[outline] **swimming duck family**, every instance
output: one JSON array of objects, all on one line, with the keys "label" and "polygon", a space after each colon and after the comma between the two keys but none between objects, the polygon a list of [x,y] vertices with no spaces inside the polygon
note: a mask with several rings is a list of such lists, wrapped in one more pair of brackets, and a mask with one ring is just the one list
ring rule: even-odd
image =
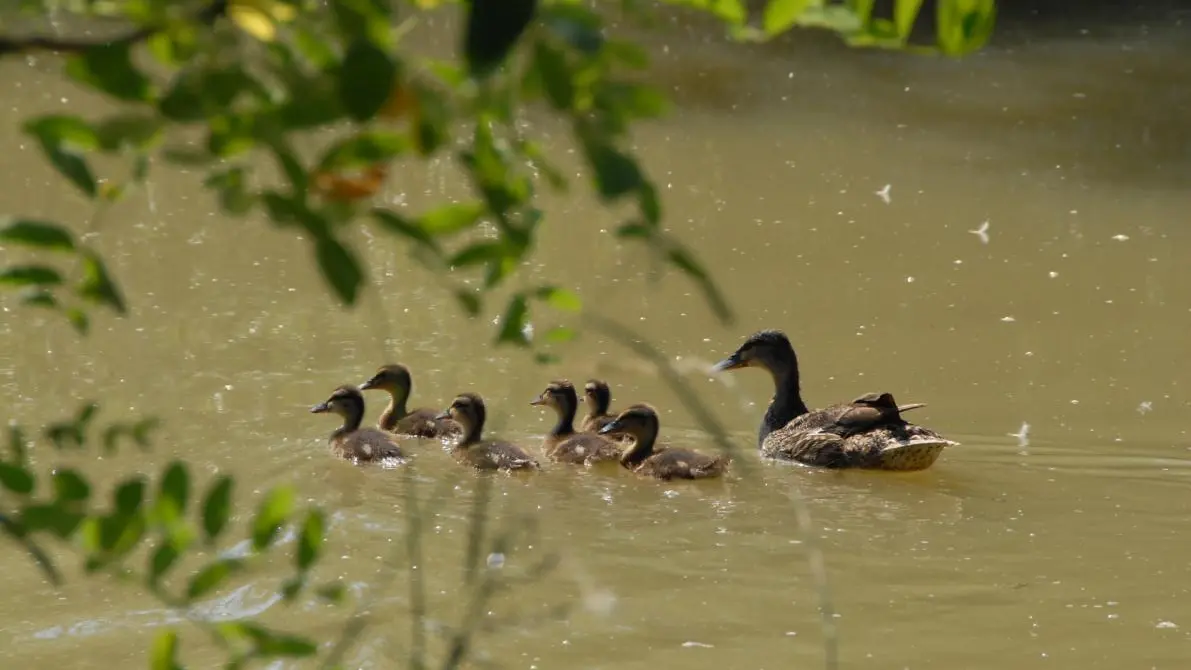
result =
[{"label": "swimming duck family", "polygon": [[[898,404],[890,392],[867,393],[847,402],[812,411],[802,398],[798,358],[788,337],[780,330],[763,330],[750,335],[734,352],[712,368],[719,373],[753,366],[769,373],[776,389],[758,428],[757,446],[762,457],[828,468],[855,468],[909,471],[930,468],[946,447],[958,444],[927,428],[907,422],[901,414],[925,406],[921,403]],[[342,386],[310,412],[339,414],[344,423],[330,435],[329,444],[336,456],[359,463],[406,458],[404,445],[417,438],[444,438],[456,460],[477,470],[522,471],[540,470],[540,464],[527,450],[508,441],[485,439],[483,433],[488,412],[482,397],[474,392],[459,393],[442,413],[428,408],[407,409],[413,382],[409,367],[388,363],[358,387]],[[726,474],[732,459],[678,447],[656,445],[661,426],[656,409],[645,403],[632,404],[617,414],[610,413],[611,391],[605,380],[591,379],[584,384],[582,400],[570,380],[556,378],[529,404],[552,409],[556,420],[540,447],[546,460],[567,465],[617,464],[638,474],[661,480],[714,478]],[[391,397],[375,428],[361,427],[364,414],[363,390],[384,390]],[[580,401],[589,407],[577,430],[575,425]]]}]

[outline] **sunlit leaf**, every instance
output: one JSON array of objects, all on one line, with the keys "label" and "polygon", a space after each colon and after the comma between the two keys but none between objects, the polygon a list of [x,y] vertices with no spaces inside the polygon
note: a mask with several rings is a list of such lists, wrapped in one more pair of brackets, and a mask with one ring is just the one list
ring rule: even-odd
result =
[{"label": "sunlit leaf", "polygon": [[369,165],[390,160],[407,152],[411,147],[408,137],[403,133],[379,130],[368,130],[356,134],[332,145],[325,151],[318,164],[318,170],[322,171],[341,170]]},{"label": "sunlit leaf", "polygon": [[3,462],[0,462],[0,483],[4,488],[13,493],[19,495],[29,495],[34,489],[35,481],[31,472],[24,467]]},{"label": "sunlit leaf", "polygon": [[547,286],[539,289],[536,297],[545,302],[553,308],[563,311],[576,312],[580,310],[582,306],[582,302],[578,295],[569,290],[557,287]]},{"label": "sunlit leaf", "polygon": [[78,292],[81,297],[96,303],[108,305],[119,314],[124,314],[128,311],[122,295],[108,273],[106,266],[100,257],[90,250],[81,251],[83,267],[83,278],[78,288]]},{"label": "sunlit leaf", "polygon": [[53,268],[39,265],[22,265],[20,266],[11,266],[0,271],[0,286],[18,287],[35,285],[40,286],[51,286],[61,284],[63,280],[61,274]]},{"label": "sunlit leaf", "polygon": [[467,24],[464,40],[464,58],[473,76],[485,77],[501,64],[532,20],[537,7],[537,0],[471,0],[468,4]]},{"label": "sunlit leaf", "polygon": [[996,0],[950,0],[936,3],[938,44],[943,51],[949,55],[958,56],[972,52],[986,44],[991,35],[995,23],[996,11]]},{"label": "sunlit leaf", "polygon": [[506,342],[521,346],[529,346],[530,342],[527,335],[528,317],[528,303],[524,294],[518,293],[511,297],[500,320],[497,342]]},{"label": "sunlit leaf", "polygon": [[187,588],[187,598],[193,600],[204,596],[216,589],[241,565],[237,559],[220,558],[202,568],[190,581]]},{"label": "sunlit leaf", "polygon": [[[897,34],[904,39],[909,37],[919,13],[923,0],[895,0],[894,5],[894,22],[896,26]],[[948,2],[951,0],[943,0],[943,2]]]},{"label": "sunlit leaf", "polygon": [[114,41],[92,47],[81,54],[69,57],[66,67],[66,73],[72,78],[121,100],[132,102],[147,102],[153,94],[151,81],[132,64],[131,54],[132,42]]},{"label": "sunlit leaf", "polygon": [[561,326],[555,326],[546,331],[542,337],[543,341],[550,343],[563,343],[571,341],[577,338],[578,332],[572,328]]},{"label": "sunlit leaf", "polygon": [[89,317],[81,310],[73,307],[64,309],[63,313],[75,330],[81,335],[86,335],[89,331]]},{"label": "sunlit leaf", "polygon": [[96,180],[87,162],[78,152],[91,150],[98,147],[98,138],[95,132],[88,124],[77,117],[65,115],[48,115],[29,120],[24,126],[25,131],[35,137],[46,156],[56,170],[89,197],[94,198],[98,192]]},{"label": "sunlit leaf", "polygon": [[397,68],[392,58],[372,42],[364,39],[356,39],[349,47],[341,67],[338,80],[340,100],[350,116],[357,121],[366,121],[376,115],[388,98],[396,80]]},{"label": "sunlit leaf", "polygon": [[318,557],[324,540],[325,528],[325,517],[322,511],[318,509],[313,509],[307,515],[302,527],[298,542],[296,558],[297,567],[301,571],[306,571],[314,564]]},{"label": "sunlit leaf", "polygon": [[211,484],[204,499],[202,513],[204,530],[208,543],[213,543],[226,527],[230,517],[233,480],[225,475],[218,478]]},{"label": "sunlit leaf", "polygon": [[8,219],[6,224],[0,227],[0,243],[8,243],[54,251],[71,251],[75,247],[72,233],[62,225],[45,221],[26,219]]},{"label": "sunlit leaf", "polygon": [[177,634],[174,630],[168,629],[156,635],[150,653],[150,664],[151,670],[182,670],[182,666],[176,661],[178,646]]},{"label": "sunlit leaf", "polygon": [[462,268],[480,264],[488,263],[501,258],[505,255],[504,245],[498,242],[477,242],[466,247],[447,261],[449,266],[455,268]]},{"label": "sunlit leaf", "polygon": [[270,16],[260,8],[243,0],[230,0],[226,11],[229,19],[242,30],[260,41],[267,42],[273,41],[276,35],[276,26]]},{"label": "sunlit leaf", "polygon": [[261,503],[253,523],[252,537],[254,549],[261,551],[271,545],[279,532],[281,527],[292,514],[295,496],[293,488],[289,486],[280,486],[269,491]]},{"label": "sunlit leaf", "polygon": [[354,305],[363,282],[363,271],[356,257],[342,243],[330,236],[320,236],[315,241],[315,249],[317,261],[325,279],[342,302],[347,305]]},{"label": "sunlit leaf", "polygon": [[471,228],[477,225],[486,211],[485,204],[477,202],[467,202],[443,205],[424,214],[418,218],[418,225],[429,234],[439,236],[451,235]]},{"label": "sunlit leaf", "polygon": [[771,36],[784,32],[794,25],[812,0],[769,0],[765,8],[762,25],[765,32]]},{"label": "sunlit leaf", "polygon": [[142,149],[153,145],[160,139],[162,127],[160,121],[154,116],[138,113],[120,113],[105,119],[97,124],[95,131],[99,145],[104,151],[114,152],[127,147],[134,149]]},{"label": "sunlit leaf", "polygon": [[91,490],[90,485],[82,475],[73,469],[60,469],[53,473],[52,481],[56,499],[60,502],[78,502],[87,500],[90,496]]}]

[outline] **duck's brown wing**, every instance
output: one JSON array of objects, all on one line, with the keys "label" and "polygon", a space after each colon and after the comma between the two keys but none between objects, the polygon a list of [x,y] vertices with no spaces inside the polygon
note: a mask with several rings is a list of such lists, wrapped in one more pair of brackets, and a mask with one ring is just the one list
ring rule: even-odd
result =
[{"label": "duck's brown wing", "polygon": [[410,412],[396,423],[393,429],[394,433],[429,439],[456,436],[460,431],[458,424],[448,419],[437,419],[437,411],[427,408],[419,408]]},{"label": "duck's brown wing", "polygon": [[575,464],[583,464],[619,460],[621,456],[621,451],[614,442],[597,435],[586,433],[578,433],[558,443],[550,452],[550,458],[556,461]]},{"label": "duck's brown wing", "polygon": [[730,459],[724,456],[712,456],[687,449],[671,447],[662,452],[654,453],[635,470],[642,474],[665,480],[676,479],[700,479],[722,476],[730,463]]},{"label": "duck's brown wing", "polygon": [[468,448],[469,459],[474,467],[484,470],[515,470],[536,469],[540,467],[535,459],[518,446],[505,442],[487,442]]},{"label": "duck's brown wing", "polygon": [[780,430],[768,436],[762,446],[762,454],[767,457],[801,462],[810,465],[831,468],[858,468],[900,470],[915,470],[927,468],[936,460],[943,449],[956,443],[942,437],[934,431],[917,425],[900,422],[884,425],[859,433],[843,437],[829,430],[817,429],[801,431]]},{"label": "duck's brown wing", "polygon": [[372,428],[361,428],[346,435],[332,440],[332,447],[340,457],[361,462],[369,462],[390,459],[404,459],[404,454],[392,436],[384,431]]}]

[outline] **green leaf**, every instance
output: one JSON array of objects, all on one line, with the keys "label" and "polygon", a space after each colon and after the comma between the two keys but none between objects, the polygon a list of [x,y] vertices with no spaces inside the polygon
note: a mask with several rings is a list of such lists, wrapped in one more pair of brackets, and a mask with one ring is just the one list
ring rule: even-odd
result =
[{"label": "green leaf", "polygon": [[26,290],[21,293],[20,304],[27,306],[56,309],[60,306],[58,300],[49,290],[35,287]]},{"label": "green leaf", "polygon": [[388,0],[335,0],[328,3],[333,11],[339,31],[345,37],[345,41],[365,37],[378,44],[385,44],[389,41],[391,9]]},{"label": "green leaf", "polygon": [[172,163],[186,167],[205,167],[217,160],[204,148],[199,148],[195,146],[168,146],[161,151],[166,160]]},{"label": "green leaf", "polygon": [[35,248],[54,251],[72,251],[75,247],[72,233],[64,227],[58,224],[39,220],[19,219],[11,220],[0,229],[0,243],[10,243]]},{"label": "green leaf", "polygon": [[298,571],[307,571],[316,562],[323,544],[325,532],[325,515],[320,509],[312,509],[307,515],[302,527],[299,539],[296,557]]},{"label": "green leaf", "polygon": [[66,73],[72,78],[121,100],[132,102],[148,102],[153,94],[152,85],[149,79],[133,65],[131,57],[132,42],[124,41],[115,41],[103,45],[93,46],[86,51],[69,59],[66,66]]},{"label": "green leaf", "polygon": [[67,502],[79,502],[87,500],[90,496],[91,491],[90,486],[84,477],[76,471],[71,469],[60,469],[53,474],[53,485],[58,503]]},{"label": "green leaf", "polygon": [[208,543],[213,543],[226,527],[230,517],[233,480],[228,476],[224,475],[216,479],[209,488],[203,502],[203,527]]},{"label": "green leaf", "polygon": [[0,272],[0,285],[16,287],[35,285],[40,286],[49,286],[62,284],[63,279],[60,273],[54,269],[46,266],[36,265],[9,266]]},{"label": "green leaf", "polygon": [[533,19],[537,6],[536,0],[470,0],[464,42],[464,57],[471,75],[484,78],[501,64]]},{"label": "green leaf", "polygon": [[652,227],[656,228],[660,222],[662,214],[660,200],[655,187],[650,181],[645,180],[639,188],[638,193],[639,208],[648,225]]},{"label": "green leaf", "polygon": [[159,633],[155,638],[150,653],[150,662],[151,670],[182,670],[182,666],[176,660],[178,648],[177,632],[171,629]]},{"label": "green leaf", "polygon": [[89,330],[89,318],[82,310],[75,308],[65,308],[63,313],[76,331],[81,335],[86,335]]},{"label": "green leaf", "polygon": [[17,495],[28,495],[33,491],[35,484],[34,478],[30,471],[21,466],[13,465],[9,463],[0,462],[0,484],[6,489]]},{"label": "green leaf", "polygon": [[85,517],[82,513],[66,510],[55,504],[31,504],[21,508],[21,523],[24,528],[31,532],[46,530],[51,532],[61,539],[68,539],[81,524]]},{"label": "green leaf", "polygon": [[430,234],[437,236],[451,235],[472,228],[478,224],[486,211],[486,206],[480,202],[467,202],[450,204],[439,207],[424,214],[418,218],[418,226]]},{"label": "green leaf", "polygon": [[526,332],[528,324],[528,304],[524,294],[518,293],[511,297],[501,318],[499,333],[497,339],[499,343],[507,342],[518,346],[527,347],[530,343]]},{"label": "green leaf", "polygon": [[252,537],[254,549],[259,552],[265,549],[274,541],[282,526],[291,514],[293,510],[295,494],[293,488],[289,486],[280,486],[269,491],[260,505],[253,523]]},{"label": "green leaf", "polygon": [[316,237],[315,248],[317,261],[325,279],[342,302],[349,306],[355,304],[363,279],[363,271],[356,257],[339,241],[328,235]]},{"label": "green leaf", "polygon": [[95,149],[98,145],[98,139],[93,129],[78,117],[50,115],[37,118],[27,122],[24,127],[25,131],[35,137],[48,159],[58,172],[90,198],[94,198],[98,193],[98,187],[94,175],[85,159],[77,152]]},{"label": "green leaf", "polygon": [[571,291],[562,288],[549,286],[539,288],[536,295],[538,299],[543,301],[553,308],[561,311],[578,312],[582,306],[582,302],[578,295]]},{"label": "green leaf", "polygon": [[233,215],[242,215],[249,211],[255,202],[255,198],[247,191],[246,169],[242,166],[236,166],[225,170],[213,172],[204,181],[204,186],[216,190],[219,194],[221,207],[226,212]]},{"label": "green leaf", "polygon": [[27,537],[26,530],[6,516],[0,514],[0,529],[13,541],[25,547],[26,551],[35,562],[52,585],[57,586],[61,583],[61,576],[48,554],[31,538]]},{"label": "green leaf", "polygon": [[771,36],[784,32],[795,25],[806,9],[811,0],[769,0],[764,12],[762,25],[765,33]]},{"label": "green leaf", "polygon": [[161,480],[157,503],[159,512],[167,519],[175,519],[182,516],[185,512],[189,497],[190,479],[186,464],[180,461],[173,461],[167,467]]},{"label": "green leaf", "polygon": [[171,86],[157,103],[158,110],[163,117],[169,120],[181,123],[186,123],[202,120],[207,116],[203,95],[205,82],[205,74],[202,70],[194,69],[183,69],[175,76]]},{"label": "green leaf", "polygon": [[187,599],[192,600],[200,598],[219,587],[234,571],[240,567],[240,562],[236,559],[220,558],[202,568],[190,581],[187,590]]},{"label": "green leaf", "polygon": [[587,8],[575,3],[552,3],[543,8],[542,22],[553,34],[576,50],[588,56],[593,56],[601,52],[606,43],[603,35],[600,17]]},{"label": "green leaf", "polygon": [[249,622],[237,622],[221,625],[221,631],[226,639],[233,636],[241,636],[250,640],[256,648],[256,652],[265,658],[274,657],[304,657],[312,655],[317,652],[317,646],[305,638],[273,632],[259,625]]},{"label": "green leaf", "polygon": [[100,304],[106,304],[118,313],[122,315],[127,313],[126,305],[118,288],[112,280],[102,259],[92,251],[88,250],[81,251],[83,266],[83,279],[80,284],[78,290],[79,295],[85,299]]},{"label": "green leaf", "polygon": [[482,308],[481,298],[474,291],[463,288],[459,288],[454,293],[456,299],[464,309],[468,316],[473,317],[477,316],[480,312]]},{"label": "green leaf", "polygon": [[150,584],[156,584],[176,563],[180,555],[178,551],[171,542],[166,542],[157,547],[151,556],[148,580]]},{"label": "green leaf", "polygon": [[975,51],[987,43],[995,24],[996,10],[995,0],[953,0],[936,3],[938,45],[947,55],[960,56]]},{"label": "green leaf", "polygon": [[377,113],[387,100],[396,80],[397,68],[390,56],[369,40],[358,38],[351,43],[344,58],[338,78],[340,99],[346,111],[354,120],[361,122],[369,120]]},{"label": "green leaf", "polygon": [[334,171],[360,167],[390,160],[405,153],[411,148],[406,134],[379,130],[369,130],[354,135],[329,147],[319,162],[319,171]]},{"label": "green leaf", "polygon": [[422,226],[403,217],[396,213],[385,209],[377,208],[372,210],[371,214],[380,226],[391,233],[411,239],[419,244],[432,250],[437,254],[439,250],[437,243],[434,239]]},{"label": "green leaf", "polygon": [[453,268],[462,268],[487,263],[501,259],[505,256],[505,245],[498,242],[477,242],[466,247],[447,261],[449,266]]},{"label": "green leaf", "polygon": [[602,87],[597,96],[599,107],[615,114],[626,114],[639,119],[655,119],[664,116],[669,110],[669,101],[661,91],[651,86],[626,82],[609,82]]},{"label": "green leaf", "polygon": [[611,201],[639,189],[645,181],[639,167],[633,157],[603,142],[584,142],[584,148],[587,159],[593,170],[597,187],[602,200]]},{"label": "green leaf", "polygon": [[305,584],[305,580],[303,575],[297,575],[284,581],[280,590],[283,598],[287,602],[291,602],[297,598]]},{"label": "green leaf", "polygon": [[114,492],[113,497],[115,512],[120,515],[131,516],[139,513],[144,500],[144,494],[146,486],[144,479],[138,475],[121,483]]},{"label": "green leaf", "polygon": [[896,26],[898,35],[903,39],[908,38],[912,30],[920,10],[923,0],[895,0],[894,5],[894,22]]},{"label": "green leaf", "polygon": [[563,343],[575,340],[578,336],[578,332],[571,328],[562,326],[557,326],[548,330],[543,336],[543,340],[549,343]]},{"label": "green leaf", "polygon": [[110,117],[99,123],[96,129],[96,133],[99,145],[104,151],[115,152],[127,147],[136,150],[146,149],[153,145],[161,138],[162,125],[155,116],[137,113],[121,113]]},{"label": "green leaf", "polygon": [[342,602],[346,594],[346,590],[342,584],[338,582],[333,582],[320,586],[316,591],[318,597],[332,603],[337,604]]},{"label": "green leaf", "polygon": [[567,60],[566,54],[539,39],[534,46],[534,57],[533,64],[541,81],[548,100],[555,109],[562,111],[570,110],[574,106],[575,96],[575,89],[572,70]]}]

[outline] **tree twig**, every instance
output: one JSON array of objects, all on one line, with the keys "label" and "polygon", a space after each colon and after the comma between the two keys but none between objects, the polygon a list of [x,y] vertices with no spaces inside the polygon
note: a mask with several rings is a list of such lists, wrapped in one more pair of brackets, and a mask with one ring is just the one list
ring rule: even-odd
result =
[{"label": "tree twig", "polygon": [[[117,45],[132,45],[146,40],[162,30],[165,26],[147,26],[132,31],[124,35],[102,40],[88,40],[66,39],[48,36],[12,37],[0,36],[0,58],[7,55],[29,53],[39,51],[50,51],[62,53],[80,53],[98,47]],[[210,25],[227,12],[228,0],[216,0],[194,15],[191,20],[204,25]]]}]

